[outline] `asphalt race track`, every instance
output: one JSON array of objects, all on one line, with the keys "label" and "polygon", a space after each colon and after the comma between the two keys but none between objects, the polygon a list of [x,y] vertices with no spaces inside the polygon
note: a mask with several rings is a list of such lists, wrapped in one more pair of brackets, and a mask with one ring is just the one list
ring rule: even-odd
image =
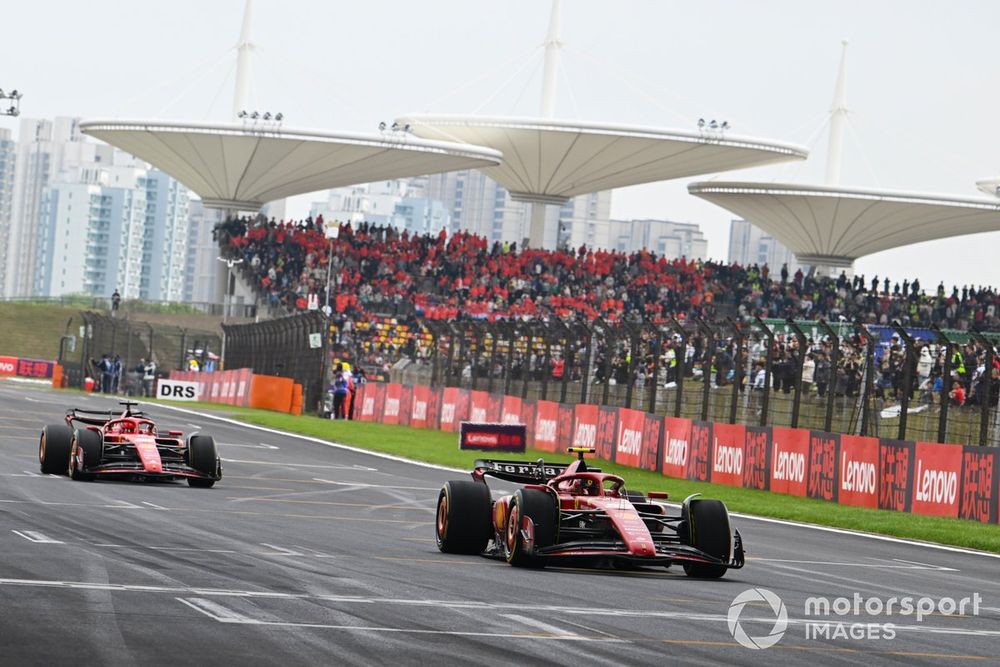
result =
[{"label": "asphalt race track", "polygon": [[[218,664],[225,665],[428,664],[824,664],[948,664],[979,659],[995,663],[1000,647],[1000,558],[744,518],[736,519],[750,553],[746,568],[717,581],[691,580],[676,568],[630,572],[563,569],[521,570],[481,557],[447,556],[438,552],[433,541],[434,502],[441,483],[457,473],[377,457],[155,406],[148,410],[166,427],[214,434],[224,460],[224,479],[213,489],[192,489],[183,483],[80,482],[38,473],[37,440],[42,424],[59,421],[69,404],[106,410],[111,399],[60,394],[32,385],[0,381],[0,640],[2,665]],[[978,615],[935,613],[918,621],[915,616],[806,617],[806,597],[854,598],[982,596]],[[783,639],[770,649],[752,650],[737,644],[727,625],[727,612],[737,594],[759,586],[783,599],[789,622]],[[807,639],[807,621],[895,624],[895,638]],[[776,618],[770,606],[761,602],[746,605],[738,620],[749,637],[768,635]]]}]

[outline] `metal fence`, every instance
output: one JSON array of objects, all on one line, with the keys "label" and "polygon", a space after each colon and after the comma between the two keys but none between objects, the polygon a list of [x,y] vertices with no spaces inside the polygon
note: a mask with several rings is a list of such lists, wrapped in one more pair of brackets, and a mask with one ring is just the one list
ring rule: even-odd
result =
[{"label": "metal fence", "polygon": [[154,360],[161,375],[171,370],[188,368],[193,358],[201,368],[209,368],[221,351],[221,337],[216,333],[137,321],[121,317],[113,317],[105,313],[85,311],[81,314],[83,336],[78,340],[76,352],[70,352],[61,345],[59,360],[64,366],[68,384],[72,386],[82,386],[84,377],[99,378],[100,374],[96,366],[103,355],[121,358],[123,373],[119,387],[121,393],[138,392],[135,369],[141,360]]},{"label": "metal fence", "polygon": [[421,327],[432,335],[429,349],[411,351],[391,379],[435,386],[454,386],[566,403],[593,403],[636,408],[655,413],[713,421],[766,426],[786,426],[920,441],[988,445],[999,444],[997,400],[1000,392],[1000,367],[993,341],[976,332],[953,333],[933,329],[921,341],[896,323],[887,330],[848,323],[832,327],[823,322],[797,323],[756,320],[741,322],[672,321],[664,326],[596,321],[589,325],[507,321],[421,322]]},{"label": "metal fence", "polygon": [[315,406],[320,399],[323,389],[323,378],[327,370],[324,364],[325,352],[324,332],[327,328],[327,321],[321,313],[313,311],[296,315],[250,324],[223,325],[225,336],[225,364],[228,369],[251,368],[255,373],[280,376],[292,378],[303,387],[303,406]]}]

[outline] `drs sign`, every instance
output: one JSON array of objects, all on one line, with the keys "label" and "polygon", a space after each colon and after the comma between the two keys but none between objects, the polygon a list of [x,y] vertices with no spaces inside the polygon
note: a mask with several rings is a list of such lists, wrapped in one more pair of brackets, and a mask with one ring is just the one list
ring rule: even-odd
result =
[{"label": "drs sign", "polygon": [[157,384],[157,388],[156,397],[160,399],[183,401],[197,401],[199,398],[199,383],[195,382],[187,381],[160,379]]}]

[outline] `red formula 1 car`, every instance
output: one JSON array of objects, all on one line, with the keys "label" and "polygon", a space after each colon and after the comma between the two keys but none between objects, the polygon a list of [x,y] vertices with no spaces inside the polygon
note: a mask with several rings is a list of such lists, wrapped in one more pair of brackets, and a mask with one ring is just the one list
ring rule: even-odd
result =
[{"label": "red formula 1 car", "polygon": [[159,432],[154,422],[144,412],[132,412],[133,402],[122,402],[124,409],[118,416],[110,411],[68,410],[64,424],[47,425],[42,429],[39,446],[40,471],[49,474],[68,474],[73,480],[92,480],[99,476],[156,479],[186,478],[191,487],[211,488],[222,476],[221,462],[213,437],[193,433],[185,439],[180,431]]},{"label": "red formula 1 car", "polygon": [[[662,502],[668,494],[651,492],[648,496],[626,491],[623,478],[587,466],[582,454],[595,452],[593,448],[570,448],[579,458],[570,464],[485,460],[477,461],[471,480],[447,481],[439,494],[436,517],[436,539],[439,550],[449,553],[480,554],[504,558],[514,566],[543,567],[550,562],[563,562],[642,566],[682,564],[689,577],[717,578],[745,564],[741,534],[731,527],[727,508],[721,501],[689,497],[683,501],[679,515]],[[484,477],[488,476],[525,485],[514,493],[493,501]]]}]

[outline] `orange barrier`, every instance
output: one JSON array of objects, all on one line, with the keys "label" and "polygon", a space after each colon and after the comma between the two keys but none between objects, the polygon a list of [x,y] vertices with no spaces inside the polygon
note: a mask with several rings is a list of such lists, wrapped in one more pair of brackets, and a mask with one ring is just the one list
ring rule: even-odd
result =
[{"label": "orange barrier", "polygon": [[57,364],[53,366],[52,385],[53,388],[62,388],[63,384],[64,371],[62,364]]},{"label": "orange barrier", "polygon": [[[294,389],[296,385],[291,378],[253,374],[251,382],[249,397],[249,407],[288,413],[292,413]],[[299,401],[301,410],[301,396]]]},{"label": "orange barrier", "polygon": [[301,415],[303,406],[303,389],[301,384],[296,383],[293,387],[292,398],[290,412],[294,415]]}]

